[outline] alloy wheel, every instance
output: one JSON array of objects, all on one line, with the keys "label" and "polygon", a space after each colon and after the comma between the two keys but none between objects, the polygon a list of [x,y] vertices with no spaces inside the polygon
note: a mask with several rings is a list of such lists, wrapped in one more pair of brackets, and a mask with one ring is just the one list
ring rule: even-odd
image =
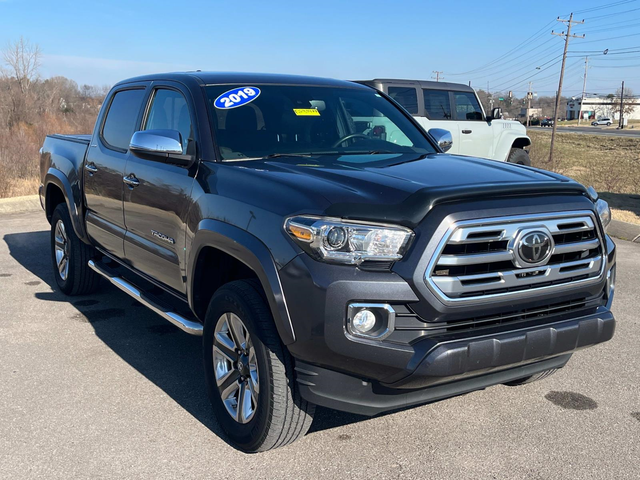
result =
[{"label": "alloy wheel", "polygon": [[259,374],[255,349],[248,331],[241,319],[233,313],[227,312],[218,319],[215,329],[213,349],[213,363],[215,377],[219,393],[226,410],[233,419],[239,423],[246,424],[254,417],[258,406],[259,388]]},{"label": "alloy wheel", "polygon": [[69,271],[69,262],[70,244],[63,221],[61,219],[57,221],[55,229],[55,259],[58,272],[62,280],[66,281]]}]

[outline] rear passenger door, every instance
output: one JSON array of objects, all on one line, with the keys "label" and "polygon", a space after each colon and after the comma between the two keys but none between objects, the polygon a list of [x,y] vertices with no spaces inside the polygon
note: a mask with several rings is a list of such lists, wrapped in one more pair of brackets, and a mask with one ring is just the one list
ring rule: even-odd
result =
[{"label": "rear passenger door", "polygon": [[123,258],[124,254],[123,244],[126,230],[123,213],[123,176],[126,164],[131,155],[129,151],[130,138],[139,124],[142,113],[142,107],[148,83],[137,83],[127,85],[113,91],[111,95],[106,99],[107,105],[97,122],[84,165],[84,193],[87,210],[86,217],[86,226],[88,234],[94,243],[107,252],[119,258]]},{"label": "rear passenger door", "polygon": [[459,154],[488,158],[492,158],[493,154],[493,130],[491,125],[487,123],[486,119],[474,92],[468,91],[452,91],[451,93],[454,115],[460,131],[460,142],[458,152]]},{"label": "rear passenger door", "polygon": [[[186,272],[185,255],[186,219],[191,203],[190,196],[197,167],[197,161],[190,168],[167,163],[161,159],[149,159],[131,156],[126,165],[125,177],[135,181],[124,186],[124,216],[127,230],[125,240],[125,256],[127,263],[139,271],[181,293],[186,293]],[[166,129],[180,131],[182,139],[183,154],[197,155],[197,132],[192,101],[189,91],[181,85],[171,82],[154,83],[151,87],[140,130]]]}]

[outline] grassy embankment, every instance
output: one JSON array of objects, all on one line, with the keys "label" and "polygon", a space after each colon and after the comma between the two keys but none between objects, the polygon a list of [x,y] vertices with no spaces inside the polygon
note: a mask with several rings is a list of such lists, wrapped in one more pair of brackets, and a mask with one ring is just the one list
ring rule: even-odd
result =
[{"label": "grassy embankment", "polygon": [[[560,133],[556,138],[556,145],[554,150],[555,170],[576,180],[585,185],[592,185],[609,203],[613,210],[613,215],[616,219],[640,224],[640,138],[596,136],[567,133]],[[533,166],[550,169],[548,158],[551,133],[530,130],[528,133],[532,140],[530,152]]]}]

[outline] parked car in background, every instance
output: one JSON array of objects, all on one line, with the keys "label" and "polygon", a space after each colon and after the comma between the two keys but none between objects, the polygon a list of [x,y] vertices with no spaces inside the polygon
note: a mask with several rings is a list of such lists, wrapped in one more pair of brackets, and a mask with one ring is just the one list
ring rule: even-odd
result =
[{"label": "parked car in background", "polygon": [[[56,288],[67,295],[90,294],[103,278],[188,334],[202,336],[205,383],[218,422],[235,446],[250,453],[288,445],[309,429],[316,405],[368,416],[450,397],[497,384],[519,385],[544,378],[566,364],[573,352],[611,339],[616,324],[611,309],[615,276],[615,245],[606,234],[611,211],[594,190],[553,172],[477,158],[444,154],[442,148],[452,146],[450,132],[432,128],[430,136],[405,109],[372,88],[346,81],[285,75],[193,72],[151,75],[118,82],[107,96],[91,135],[49,135],[41,150],[41,201],[50,225],[51,259]],[[135,341],[125,330],[121,341]],[[581,362],[594,360],[583,352]]]},{"label": "parked car in background", "polygon": [[554,123],[553,119],[548,118],[544,118],[546,119],[541,120],[540,125],[542,127],[552,127]]},{"label": "parked car in background", "polygon": [[467,85],[454,83],[410,80],[381,79],[357,81],[372,87],[388,95],[403,106],[418,122],[426,131],[435,128],[451,131],[453,142],[450,153],[467,155],[526,165],[531,164],[526,148],[532,143],[526,132],[526,128],[518,121],[503,120],[501,108],[496,108],[487,116],[474,89]]},{"label": "parked car in background", "polygon": [[592,126],[597,126],[604,125],[609,126],[613,123],[612,122],[611,118],[607,117],[602,117],[604,118],[601,118],[592,122]]}]

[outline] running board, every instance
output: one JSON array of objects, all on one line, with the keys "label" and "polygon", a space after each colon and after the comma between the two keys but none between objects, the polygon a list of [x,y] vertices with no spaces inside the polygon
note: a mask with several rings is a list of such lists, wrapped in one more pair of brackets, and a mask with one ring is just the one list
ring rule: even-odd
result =
[{"label": "running board", "polygon": [[93,260],[89,260],[88,265],[90,268],[109,281],[118,288],[161,316],[168,321],[187,333],[198,336],[203,336],[203,327],[200,323],[187,319],[165,307],[156,299],[151,295],[142,291],[122,277],[116,274],[108,269],[96,264]]}]

